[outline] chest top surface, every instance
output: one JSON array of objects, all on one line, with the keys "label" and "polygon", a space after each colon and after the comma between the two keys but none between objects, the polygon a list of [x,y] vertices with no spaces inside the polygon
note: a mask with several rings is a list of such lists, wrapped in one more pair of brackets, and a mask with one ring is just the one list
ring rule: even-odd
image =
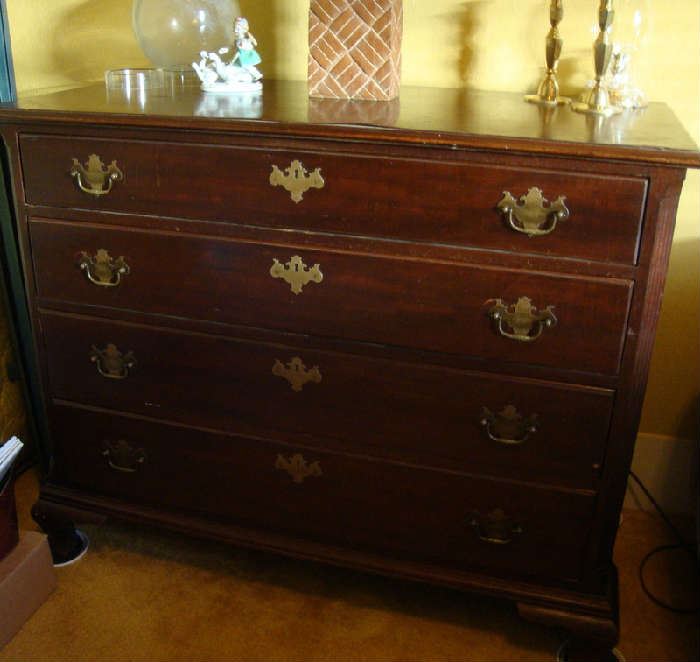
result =
[{"label": "chest top surface", "polygon": [[522,96],[516,93],[454,89],[403,87],[400,98],[390,102],[368,102],[308,98],[306,82],[266,81],[263,94],[259,96],[204,94],[196,88],[167,93],[134,91],[130,96],[110,94],[102,84],[24,98],[13,104],[0,104],[0,121],[7,123],[40,123],[86,124],[161,129],[179,129],[324,138],[332,140],[354,140],[435,145],[589,158],[599,158],[700,168],[700,152],[672,111],[663,103],[653,103],[642,111],[630,111],[608,119],[579,115],[566,108],[546,109],[523,102]]}]

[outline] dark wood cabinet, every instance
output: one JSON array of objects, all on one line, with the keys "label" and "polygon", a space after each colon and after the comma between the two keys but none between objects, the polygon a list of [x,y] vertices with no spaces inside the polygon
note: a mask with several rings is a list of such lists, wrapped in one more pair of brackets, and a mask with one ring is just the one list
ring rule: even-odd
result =
[{"label": "dark wood cabinet", "polygon": [[0,109],[0,125],[11,164],[18,233],[52,445],[52,469],[41,488],[40,507],[113,516],[278,552],[501,596],[517,602],[524,617],[562,626],[607,648],[617,639],[616,582],[612,551],[639,419],[678,202],[686,167],[700,167],[700,154],[664,106],[654,104],[628,122],[616,117],[615,132],[566,110],[544,113],[513,95],[410,90],[402,93],[400,115],[365,124],[359,120],[377,104],[352,106],[352,122],[343,120],[342,106],[307,101],[304,85],[268,82],[258,118],[207,117],[196,91],[140,108],[105,98],[101,87],[49,95]]}]

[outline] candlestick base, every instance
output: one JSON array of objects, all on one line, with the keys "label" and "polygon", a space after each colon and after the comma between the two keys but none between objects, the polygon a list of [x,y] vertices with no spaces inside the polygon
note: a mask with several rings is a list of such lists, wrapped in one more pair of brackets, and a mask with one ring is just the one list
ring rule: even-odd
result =
[{"label": "candlestick base", "polygon": [[610,105],[602,106],[591,104],[586,101],[581,102],[571,102],[571,109],[575,112],[583,114],[600,116],[605,117],[610,117],[621,113],[623,109],[619,107]]},{"label": "candlestick base", "polygon": [[583,114],[596,115],[606,117],[610,117],[618,114],[622,112],[622,109],[614,106],[600,107],[591,106],[585,102],[575,102],[571,104],[572,111]]},{"label": "candlestick base", "polygon": [[532,94],[530,95],[525,95],[524,100],[530,103],[546,106],[556,106],[569,104],[573,101],[568,97],[558,96],[553,99],[541,96],[540,94]]},{"label": "candlestick base", "polygon": [[607,90],[598,83],[592,88],[583,101],[572,102],[571,107],[574,112],[591,115],[596,115],[606,117],[610,117],[622,112],[622,108],[610,104]]}]

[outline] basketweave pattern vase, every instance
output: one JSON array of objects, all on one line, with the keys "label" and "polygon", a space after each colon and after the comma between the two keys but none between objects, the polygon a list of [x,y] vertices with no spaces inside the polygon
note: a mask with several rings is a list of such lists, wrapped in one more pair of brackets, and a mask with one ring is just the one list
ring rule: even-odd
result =
[{"label": "basketweave pattern vase", "polygon": [[309,95],[315,97],[374,100],[388,100],[396,98],[399,94],[403,17],[402,0],[311,0],[309,24]]}]

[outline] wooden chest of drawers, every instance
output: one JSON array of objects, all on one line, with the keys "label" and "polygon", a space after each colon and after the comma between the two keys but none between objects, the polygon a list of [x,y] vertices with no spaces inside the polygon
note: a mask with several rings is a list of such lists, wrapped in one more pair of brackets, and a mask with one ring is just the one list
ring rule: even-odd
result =
[{"label": "wooden chest of drawers", "polygon": [[452,91],[405,90],[396,126],[344,125],[342,106],[335,105],[337,125],[314,123],[319,101],[308,107],[303,86],[268,83],[259,121],[197,117],[197,95],[157,101],[148,109],[105,102],[100,88],[57,94],[0,111],[13,178],[18,230],[50,433],[51,469],[42,488],[40,507],[100,513],[295,555],[507,597],[529,618],[564,626],[609,648],[617,638],[616,583],[612,551],[643,395],[684,168],[700,165],[699,155],[664,107],[653,106],[629,127],[618,117],[613,144],[602,126],[562,110],[553,118],[509,95],[462,95]]}]

